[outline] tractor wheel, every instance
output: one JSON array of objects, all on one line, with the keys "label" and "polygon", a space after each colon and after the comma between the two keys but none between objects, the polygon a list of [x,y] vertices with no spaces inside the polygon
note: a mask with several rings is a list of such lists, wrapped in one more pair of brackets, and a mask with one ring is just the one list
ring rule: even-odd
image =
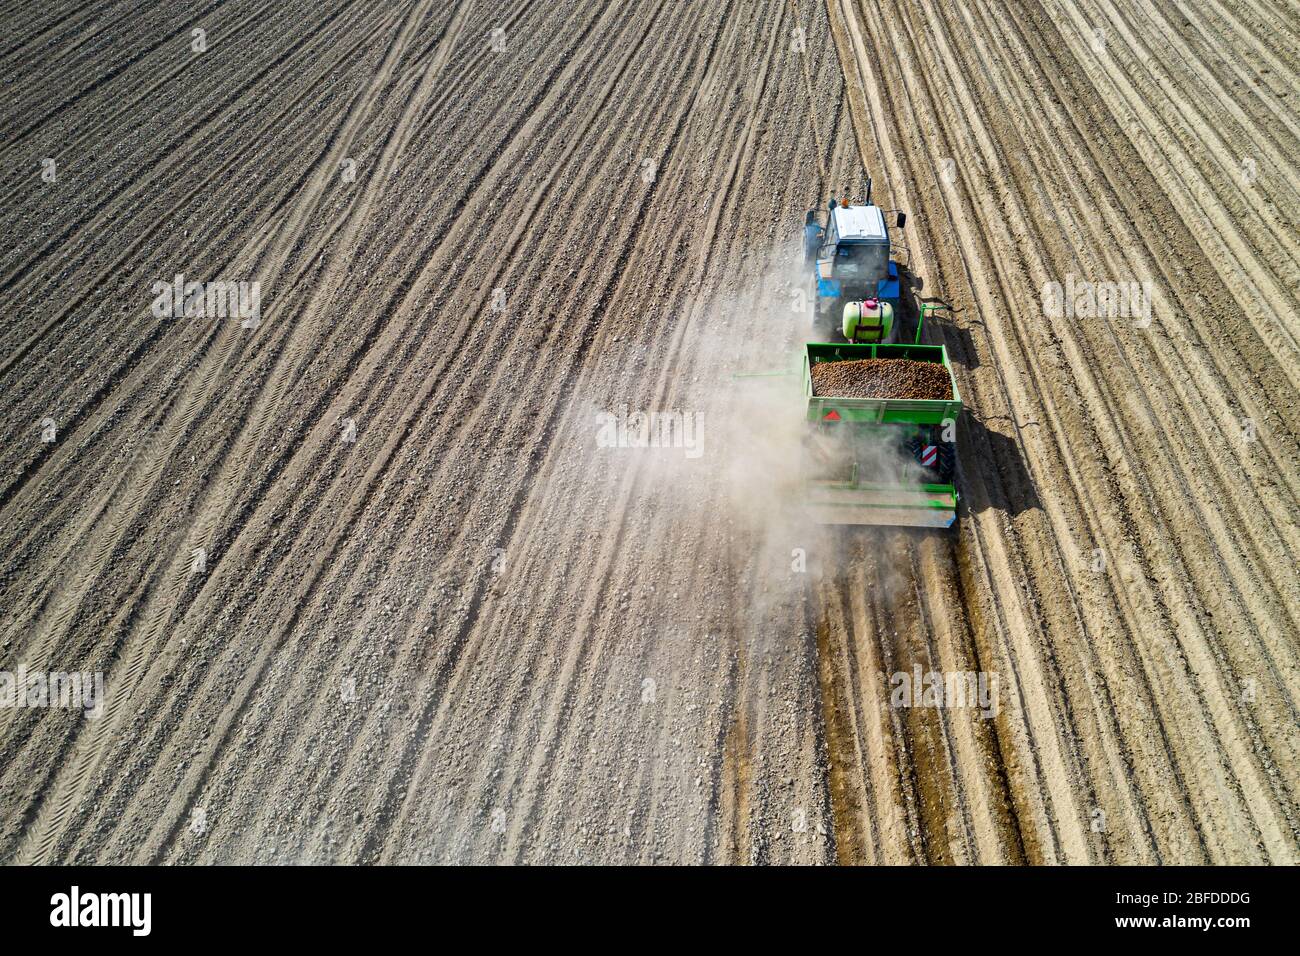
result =
[{"label": "tractor wheel", "polygon": [[941,441],[938,445],[938,456],[937,469],[941,483],[949,484],[954,481],[956,466],[956,450],[955,443]]},{"label": "tractor wheel", "polygon": [[929,466],[921,465],[934,475],[936,483],[945,484],[952,483],[955,475],[956,451],[954,443],[940,441],[938,438],[923,434],[909,439],[905,446],[912,459],[920,465],[923,461],[925,448],[932,445],[936,447],[936,459],[934,464]]},{"label": "tractor wheel", "polygon": [[941,426],[931,426],[928,443],[937,446],[937,460],[933,468],[938,477],[939,482],[946,484],[953,482],[956,470],[956,443],[942,440],[943,430]]},{"label": "tractor wheel", "polygon": [[836,320],[838,299],[814,297],[814,310],[813,333],[815,341],[826,343],[839,341],[841,337],[837,335]]}]

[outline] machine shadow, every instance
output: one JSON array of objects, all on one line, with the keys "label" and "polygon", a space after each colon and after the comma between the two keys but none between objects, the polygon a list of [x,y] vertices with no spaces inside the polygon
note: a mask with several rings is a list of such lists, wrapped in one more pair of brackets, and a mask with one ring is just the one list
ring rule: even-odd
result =
[{"label": "machine shadow", "polygon": [[910,263],[906,266],[898,264],[900,289],[899,304],[899,315],[902,333],[901,341],[914,341],[919,318],[918,303],[923,301],[920,294],[924,286],[924,279],[912,271]]},{"label": "machine shadow", "polygon": [[920,294],[924,288],[924,280],[908,271],[901,272],[903,287],[908,291],[906,313],[914,336],[920,309],[924,307],[935,309],[937,313],[932,312],[925,325],[932,327],[923,338],[932,341],[942,341],[948,348],[950,359],[969,371],[980,367],[979,353],[969,329],[958,325],[955,319],[959,311],[943,298],[936,296],[925,297]]},{"label": "machine shadow", "polygon": [[[968,510],[977,514],[989,509],[1001,510],[1014,517],[1028,510],[1040,510],[1042,505],[1018,444],[1014,439],[991,429],[968,409],[963,414],[960,429],[965,438],[959,445],[959,490]],[[967,475],[979,472],[982,481],[972,482],[965,480]]]},{"label": "machine shadow", "polygon": [[977,349],[969,329],[957,325],[951,322],[947,322],[943,324],[942,335],[944,342],[948,346],[951,359],[969,371],[981,367]]}]

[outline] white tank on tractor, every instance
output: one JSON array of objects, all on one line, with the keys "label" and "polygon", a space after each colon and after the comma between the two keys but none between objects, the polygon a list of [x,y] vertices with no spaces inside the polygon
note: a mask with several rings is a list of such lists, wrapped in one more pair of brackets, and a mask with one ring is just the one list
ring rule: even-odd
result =
[{"label": "white tank on tractor", "polygon": [[842,334],[847,342],[852,343],[883,344],[896,342],[893,306],[888,302],[872,298],[859,301],[850,301],[844,304],[842,315]]}]

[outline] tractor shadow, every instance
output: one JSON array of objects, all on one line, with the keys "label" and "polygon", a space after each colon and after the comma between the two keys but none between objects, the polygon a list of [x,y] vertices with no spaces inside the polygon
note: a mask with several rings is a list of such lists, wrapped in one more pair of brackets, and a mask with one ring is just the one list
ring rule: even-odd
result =
[{"label": "tractor shadow", "polygon": [[945,322],[942,327],[941,336],[944,343],[948,348],[950,360],[969,370],[973,370],[981,367],[977,349],[969,329],[957,325],[951,322]]},{"label": "tractor shadow", "polygon": [[915,338],[919,313],[918,303],[923,302],[920,293],[924,286],[924,278],[912,272],[910,266],[898,265],[899,273],[900,290],[899,300],[902,323],[902,341],[912,342]]},{"label": "tractor shadow", "polygon": [[1042,506],[1019,445],[1015,438],[991,429],[968,408],[963,414],[960,425],[963,437],[958,446],[959,490],[970,513],[980,513],[989,509],[1000,510],[1013,517],[1030,510],[1039,510]]},{"label": "tractor shadow", "polygon": [[[961,310],[939,296],[923,297],[924,279],[907,271],[900,270],[903,287],[906,291],[904,301],[908,302],[906,310],[911,333],[914,337],[921,306],[938,307],[929,313],[925,323],[927,328],[922,337],[923,341],[940,342],[947,346],[950,359],[969,371],[980,367],[979,353],[969,329],[957,324],[956,319]],[[977,319],[976,324],[983,325]]]},{"label": "tractor shadow", "polygon": [[[958,450],[959,490],[966,508],[973,514],[994,508],[1014,517],[1028,510],[1041,510],[1041,503],[1017,441],[989,427],[968,407],[962,415]],[[941,297],[923,295],[925,284],[923,277],[900,265],[900,295],[908,338],[915,337],[921,306],[939,306],[927,316],[922,342],[942,342],[947,348],[950,361],[969,371],[980,367],[979,352],[970,330],[955,321],[960,310]],[[968,476],[978,477],[974,482]]]}]

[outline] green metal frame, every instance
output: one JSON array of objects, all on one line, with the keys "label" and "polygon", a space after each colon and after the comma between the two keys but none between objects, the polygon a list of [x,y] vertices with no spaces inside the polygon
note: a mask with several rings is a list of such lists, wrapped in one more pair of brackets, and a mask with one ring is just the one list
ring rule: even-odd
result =
[{"label": "green metal frame", "polygon": [[[865,491],[898,492],[931,495],[938,499],[920,502],[895,501],[878,503],[862,504],[859,507],[883,507],[946,511],[955,509],[959,497],[954,484],[928,484],[913,486],[894,485],[879,483],[860,484],[820,482],[810,482],[810,503],[816,504],[815,492],[821,490]],[[842,506],[848,506],[848,502],[838,502]]]},{"label": "green metal frame", "polygon": [[[868,432],[880,426],[935,425],[958,420],[963,405],[944,345],[807,343],[804,350],[803,387],[807,405],[806,420],[828,430],[844,427]],[[815,513],[824,513],[829,522],[947,527],[956,519],[959,496],[954,483],[909,485],[838,480],[810,480],[806,490],[806,501]],[[886,358],[933,362],[945,366],[954,394],[952,400],[922,400],[824,397],[813,395],[811,366],[827,361],[845,361]]]},{"label": "green metal frame", "polygon": [[920,344],[923,324],[926,317],[930,312],[948,309],[946,304],[931,303],[929,304],[922,304],[919,309],[915,344]]}]

